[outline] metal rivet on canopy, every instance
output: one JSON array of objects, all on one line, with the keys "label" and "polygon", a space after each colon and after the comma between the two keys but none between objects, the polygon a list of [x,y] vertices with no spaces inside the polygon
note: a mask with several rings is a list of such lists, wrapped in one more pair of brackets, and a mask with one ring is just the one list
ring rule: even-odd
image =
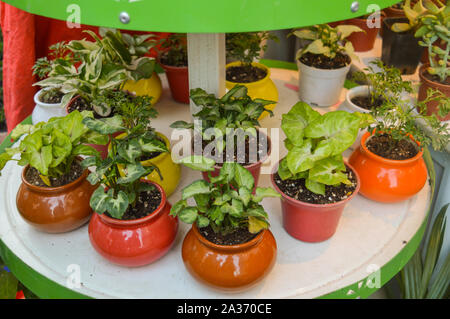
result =
[{"label": "metal rivet on canopy", "polygon": [[357,12],[359,9],[359,3],[358,1],[354,1],[351,5],[351,11],[353,12]]},{"label": "metal rivet on canopy", "polygon": [[121,12],[119,15],[119,20],[124,24],[128,24],[130,21],[130,17],[128,13],[126,12]]}]

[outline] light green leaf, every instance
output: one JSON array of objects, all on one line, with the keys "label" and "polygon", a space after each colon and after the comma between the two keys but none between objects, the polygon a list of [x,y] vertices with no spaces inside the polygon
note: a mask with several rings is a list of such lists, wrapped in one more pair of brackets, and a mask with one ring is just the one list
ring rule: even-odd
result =
[{"label": "light green leaf", "polygon": [[307,189],[314,193],[322,195],[326,194],[325,193],[325,185],[321,183],[315,181],[308,178],[305,181],[305,185]]},{"label": "light green leaf", "polygon": [[350,183],[347,176],[344,172],[346,168],[341,156],[332,157],[323,159],[315,163],[314,167],[309,170],[309,180],[328,185],[337,185],[343,183]]},{"label": "light green leaf", "polygon": [[244,187],[245,187],[250,190],[252,190],[254,186],[254,179],[251,173],[246,169],[240,165],[236,163],[235,166],[235,180],[239,188]]},{"label": "light green leaf", "polygon": [[206,181],[202,180],[197,180],[192,183],[184,188],[182,191],[182,199],[184,200],[195,195],[202,194],[207,194],[211,192],[210,186]]},{"label": "light green leaf", "polygon": [[116,198],[113,197],[113,189],[109,189],[111,190],[108,190],[108,197],[106,201],[106,208],[109,214],[113,217],[119,219],[121,219],[123,215],[126,211],[129,205],[129,196],[123,191],[119,191]]},{"label": "light green leaf", "polygon": [[291,109],[288,113],[282,115],[282,120],[281,127],[286,136],[292,144],[293,144],[301,147],[304,133],[304,130],[309,123],[320,117],[321,117],[320,113],[312,109],[307,103],[303,102],[297,102]]},{"label": "light green leaf", "polygon": [[277,191],[270,187],[257,187],[255,191],[255,195],[253,195],[253,200],[256,202],[260,202],[263,198],[268,197],[281,197],[281,196]]},{"label": "light green leaf", "polygon": [[204,157],[204,156],[193,155],[191,156],[185,157],[180,160],[179,163],[183,164],[188,167],[195,170],[202,171],[213,171],[214,169],[215,161],[212,159]]},{"label": "light green leaf", "polygon": [[178,215],[180,219],[184,222],[188,224],[191,224],[195,222],[198,216],[198,212],[197,208],[193,207],[186,207],[181,210]]}]

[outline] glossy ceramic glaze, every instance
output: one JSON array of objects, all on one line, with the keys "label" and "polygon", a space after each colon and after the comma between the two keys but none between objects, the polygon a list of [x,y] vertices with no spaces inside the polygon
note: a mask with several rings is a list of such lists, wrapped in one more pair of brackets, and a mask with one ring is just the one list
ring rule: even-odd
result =
[{"label": "glossy ceramic glaze", "polygon": [[165,194],[161,187],[157,184],[145,181],[154,185],[162,194],[161,204],[153,213],[145,217],[134,220],[120,220],[108,217],[104,214],[93,214],[89,224],[89,237],[92,245],[98,253],[111,262],[120,265],[130,267],[136,267],[146,265],[152,263],[166,254],[172,246],[176,236],[178,228],[178,219],[169,215],[171,206],[167,201]]},{"label": "glossy ceramic glaze", "polygon": [[25,178],[26,171],[30,168],[27,165],[22,172],[22,183],[19,188],[16,198],[16,203],[18,211],[25,221],[40,231],[51,233],[61,233],[73,230],[81,226],[87,222],[92,214],[92,210],[89,204],[90,198],[96,187],[90,184],[86,179],[88,175],[88,170],[85,170],[82,175],[76,180],[68,184],[58,187],[41,187],[30,184]]},{"label": "glossy ceramic glaze", "polygon": [[153,72],[152,76],[147,79],[141,79],[138,81],[134,81],[130,80],[126,81],[123,87],[123,90],[129,91],[139,96],[147,95],[153,97],[151,101],[152,105],[158,102],[162,93],[162,84],[160,78],[156,72]]},{"label": "glossy ceramic glaze", "polygon": [[[162,186],[165,192],[167,197],[171,195],[175,190],[178,185],[181,175],[181,169],[180,165],[173,162],[171,157],[170,148],[170,143],[167,137],[162,134],[163,133],[155,132],[159,137],[164,140],[169,152],[163,153],[151,159],[140,162],[144,166],[150,166],[150,164],[156,165],[158,167],[163,178],[162,180],[157,172],[155,171],[143,178],[145,179],[157,183]],[[119,165],[120,173],[123,174],[123,169]],[[116,137],[120,138],[126,135],[124,133]]]},{"label": "glossy ceramic glaze", "polygon": [[352,154],[349,159],[349,162],[360,176],[361,182],[360,193],[364,196],[372,200],[380,202],[391,203],[407,200],[419,192],[423,187],[427,179],[427,171],[425,163],[422,157],[423,152],[421,151],[413,158],[405,160],[392,160],[386,159],[371,152],[366,145],[367,140],[371,134],[367,131],[361,139],[360,146]]},{"label": "glossy ceramic glaze", "polygon": [[250,241],[243,244],[227,246],[214,244],[203,237],[199,232],[195,224],[187,234],[183,242],[182,249],[182,257],[186,268],[192,276],[201,282],[217,289],[233,292],[240,291],[250,288],[266,276],[272,268],[276,260],[277,248],[276,242],[270,230],[264,230]]},{"label": "glossy ceramic glaze", "polygon": [[[418,96],[418,100],[421,101],[425,100],[427,96],[427,90],[432,88],[441,92],[448,97],[450,97],[450,85],[448,85],[429,80],[428,78],[424,76],[424,72],[426,72],[426,68],[430,66],[427,64],[421,66],[419,70],[419,75],[421,82],[419,89]],[[437,115],[438,107],[438,101],[431,101],[427,103],[427,115],[436,114],[441,121],[450,121],[450,113],[445,116],[446,117],[441,117]]]},{"label": "glossy ceramic glaze", "polygon": [[[259,68],[264,70],[266,72],[266,76],[262,79],[258,81],[247,83],[241,83],[226,81],[226,89],[230,90],[236,85],[242,85],[247,87],[248,91],[248,95],[253,99],[258,98],[278,102],[278,91],[274,83],[270,77],[270,69],[263,65],[259,63],[253,62],[252,65]],[[226,68],[243,65],[241,62],[232,62],[228,64],[227,63]],[[265,106],[267,109],[272,110],[276,107],[276,103]],[[259,118],[259,120],[267,116],[268,114],[267,112],[263,112]]]},{"label": "glossy ceramic glaze", "polygon": [[281,200],[283,227],[290,236],[305,242],[321,242],[327,240],[335,234],[343,211],[347,203],[359,192],[360,186],[360,179],[355,169],[346,162],[346,166],[354,172],[357,182],[356,188],[350,196],[342,201],[330,204],[315,204],[299,201],[284,194],[276,184],[274,178],[275,173],[278,169],[278,165],[275,166],[271,178],[272,183],[276,191],[282,195]]},{"label": "glossy ceramic glaze", "polygon": [[186,104],[189,104],[189,82],[188,67],[176,67],[163,64],[160,62],[161,65],[165,71],[169,85],[172,96],[175,101]]},{"label": "glossy ceramic glaze", "polygon": [[34,125],[40,122],[47,122],[50,118],[55,117],[59,117],[67,115],[65,111],[61,104],[62,103],[45,103],[39,100],[39,95],[45,90],[41,88],[34,96],[35,107],[34,108],[31,116],[32,118],[32,122]]}]

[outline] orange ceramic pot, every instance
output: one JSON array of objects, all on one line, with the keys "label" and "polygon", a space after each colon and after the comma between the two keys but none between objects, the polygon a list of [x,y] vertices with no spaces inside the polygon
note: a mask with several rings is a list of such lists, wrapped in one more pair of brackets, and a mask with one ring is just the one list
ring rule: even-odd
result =
[{"label": "orange ceramic pot", "polygon": [[368,150],[366,143],[371,134],[367,131],[362,137],[360,145],[352,154],[349,159],[349,162],[359,174],[361,183],[360,192],[363,196],[375,201],[387,203],[392,203],[407,200],[419,192],[423,187],[427,179],[427,168],[422,156],[424,152],[421,150],[415,157],[405,160],[392,160],[381,157]]},{"label": "orange ceramic pot", "polygon": [[145,180],[141,181],[154,185],[161,193],[161,202],[157,209],[151,214],[143,218],[132,220],[120,220],[109,217],[107,215],[94,213],[89,224],[89,237],[92,245],[98,253],[111,262],[122,266],[135,267],[146,265],[151,263],[157,260],[166,254],[173,245],[178,229],[178,218],[169,216],[171,206],[167,200],[164,192],[161,186],[155,183]]},{"label": "orange ceramic pot", "polygon": [[270,230],[264,230],[254,238],[248,242],[237,245],[218,245],[211,242],[204,238],[200,233],[195,223],[184,239],[182,247],[182,257],[185,265],[190,274],[199,281],[217,289],[234,292],[244,290],[250,288],[266,276],[272,268],[275,262],[277,250],[277,246],[274,238]]},{"label": "orange ceramic pot", "polygon": [[81,226],[87,222],[92,214],[92,210],[89,204],[90,198],[97,186],[91,185],[86,179],[88,175],[88,170],[85,170],[82,175],[76,180],[68,184],[58,187],[41,187],[30,184],[25,178],[26,171],[30,168],[28,164],[22,171],[22,183],[19,188],[16,199],[16,203],[18,211],[25,221],[40,231],[51,233],[61,233],[73,230]]},{"label": "orange ceramic pot", "polygon": [[[424,74],[429,66],[429,64],[425,64],[420,67],[419,72],[419,77],[421,81],[418,94],[418,100],[421,101],[425,100],[427,96],[427,91],[431,88],[437,90],[441,92],[448,97],[450,97],[450,85],[449,85],[429,80]],[[443,117],[438,116],[437,112],[439,106],[437,101],[431,101],[426,104],[427,106],[427,115],[435,114],[440,121],[450,121],[450,113]]]}]

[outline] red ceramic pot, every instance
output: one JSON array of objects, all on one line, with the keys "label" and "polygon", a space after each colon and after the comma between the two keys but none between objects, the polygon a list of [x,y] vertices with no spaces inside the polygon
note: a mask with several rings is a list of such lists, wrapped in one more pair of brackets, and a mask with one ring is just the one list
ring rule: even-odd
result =
[{"label": "red ceramic pot", "polygon": [[361,139],[360,146],[350,155],[349,162],[360,176],[361,180],[361,186],[360,191],[362,195],[372,200],[385,203],[392,203],[407,200],[419,192],[425,184],[427,179],[427,168],[422,156],[424,152],[421,150],[415,157],[404,160],[394,160],[386,159],[371,152],[366,145],[367,139],[371,136],[370,132],[366,132]]},{"label": "red ceramic pot", "polygon": [[[92,210],[89,204],[90,198],[97,186],[91,185],[86,179],[90,171],[86,169],[78,179],[68,184],[57,187],[42,187],[31,184],[25,179],[26,172],[29,168],[28,164],[22,171],[22,182],[19,188],[16,198],[17,209],[24,220],[38,230],[49,233],[61,233],[73,230],[87,223],[92,213]],[[81,161],[83,159],[77,158]]]},{"label": "red ceramic pot", "polygon": [[353,32],[348,38],[349,41],[351,41],[355,51],[358,52],[363,52],[367,51],[372,50],[374,46],[375,40],[380,29],[381,28],[369,28],[367,24],[367,19],[356,18],[354,19],[345,20],[345,24],[354,25],[359,27],[366,32]]},{"label": "red ceramic pot", "polygon": [[174,100],[181,103],[188,104],[190,103],[189,92],[189,82],[188,67],[178,67],[166,65],[160,62],[159,62],[162,67],[165,71],[168,81],[171,93]]},{"label": "red ceramic pot", "polygon": [[282,196],[281,200],[283,227],[291,236],[305,242],[321,242],[326,240],[333,236],[336,231],[341,216],[346,204],[358,193],[360,186],[360,179],[355,169],[350,165],[346,163],[346,166],[352,170],[355,175],[357,182],[356,188],[351,196],[342,201],[330,204],[313,204],[299,201],[288,196],[281,191],[274,180],[274,176],[278,169],[278,165],[274,166],[274,170],[271,176],[271,180],[274,187]]},{"label": "red ceramic pot", "polygon": [[[421,101],[425,100],[427,96],[427,90],[430,88],[440,91],[448,97],[450,97],[450,85],[448,85],[430,80],[423,74],[426,72],[426,68],[429,67],[429,64],[425,64],[420,67],[419,72],[419,77],[421,81],[418,94],[418,100]],[[439,106],[437,101],[431,101],[426,104],[427,106],[427,114],[429,115],[434,114],[438,117],[440,121],[450,121],[450,113],[445,116],[446,117],[441,117],[437,115],[438,107]]]},{"label": "red ceramic pot", "polygon": [[[267,136],[268,150],[266,156],[257,162],[244,166],[243,167],[247,169],[252,175],[254,179],[254,189],[257,187],[259,179],[261,168],[262,163],[270,156],[271,150],[271,140],[269,136]],[[214,166],[214,171],[210,172],[213,177],[219,176],[220,172],[221,166],[217,165]],[[202,175],[203,179],[209,182],[208,173],[209,172],[202,172]],[[260,134],[264,134],[262,133],[260,132]]]},{"label": "red ceramic pot", "polygon": [[146,265],[152,263],[166,254],[174,243],[178,228],[178,219],[169,215],[171,206],[168,202],[162,188],[158,184],[145,180],[141,181],[154,185],[161,192],[161,203],[157,209],[151,214],[145,217],[134,220],[120,220],[109,217],[104,214],[100,214],[94,213],[89,224],[88,230],[91,243],[98,253],[113,263],[124,266],[131,267],[136,267]]},{"label": "red ceramic pot", "polygon": [[182,257],[186,268],[192,276],[201,282],[219,290],[234,292],[245,290],[253,286],[266,276],[272,268],[276,260],[277,248],[276,242],[270,230],[264,230],[251,240],[245,243],[236,245],[218,245],[209,241],[202,236],[194,224],[184,239],[182,247]]}]

